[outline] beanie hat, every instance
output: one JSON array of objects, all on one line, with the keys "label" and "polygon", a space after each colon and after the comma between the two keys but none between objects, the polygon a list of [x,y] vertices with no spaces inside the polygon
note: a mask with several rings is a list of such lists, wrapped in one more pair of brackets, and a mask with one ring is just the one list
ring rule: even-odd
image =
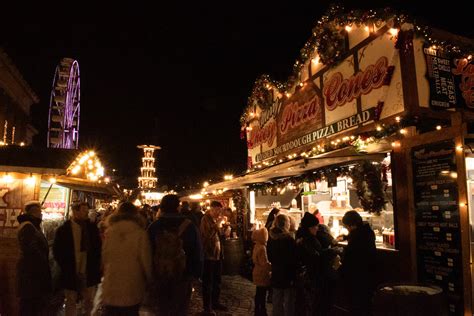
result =
[{"label": "beanie hat", "polygon": [[301,226],[304,228],[309,228],[315,226],[316,226],[319,224],[319,220],[313,215],[306,211],[301,221]]}]

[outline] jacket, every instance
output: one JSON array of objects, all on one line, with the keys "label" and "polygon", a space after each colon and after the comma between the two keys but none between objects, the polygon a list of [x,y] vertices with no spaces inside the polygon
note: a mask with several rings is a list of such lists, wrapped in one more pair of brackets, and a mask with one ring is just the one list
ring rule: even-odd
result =
[{"label": "jacket", "polygon": [[102,288],[102,300],[105,305],[118,306],[133,306],[141,303],[144,297],[147,283],[151,281],[152,275],[151,248],[141,215],[119,213],[110,216],[108,219],[108,224],[102,249],[102,259],[104,270],[104,276]]},{"label": "jacket", "polygon": [[[186,275],[190,277],[199,278],[201,277],[203,262],[203,258],[202,245],[199,233],[197,227],[191,223],[186,228],[182,234],[183,245],[183,249],[186,255]],[[162,213],[156,221],[149,226],[148,231],[148,235],[151,242],[152,254],[155,250],[155,240],[159,231],[167,228],[168,227],[178,227],[184,220],[188,220],[186,217],[178,213]]]},{"label": "jacket", "polygon": [[44,297],[50,293],[52,289],[51,273],[49,263],[49,249],[47,241],[40,229],[39,224],[40,220],[33,217],[27,214],[21,214],[17,219],[20,224],[17,234],[20,250],[20,257],[17,263],[18,296],[24,299],[39,298]]},{"label": "jacket", "polygon": [[296,244],[290,233],[282,230],[274,226],[269,232],[270,239],[269,239],[267,248],[269,261],[272,265],[271,285],[275,288],[288,288],[293,287],[295,283],[297,263],[296,256]]},{"label": "jacket", "polygon": [[216,222],[208,212],[203,217],[201,221],[200,229],[204,252],[204,256],[205,260],[221,260],[223,257],[223,251],[222,246],[220,240],[220,231],[218,226]]},{"label": "jacket", "polygon": [[313,286],[317,286],[322,277],[321,257],[323,249],[321,245],[316,236],[311,235],[307,230],[301,228],[298,234],[300,237],[296,240],[297,248],[297,255],[299,266],[299,270],[305,273],[304,277],[306,282],[307,280]]},{"label": "jacket", "polygon": [[252,239],[255,243],[253,250],[252,256],[252,260],[254,265],[253,272],[253,282],[256,286],[260,286],[265,287],[270,286],[271,268],[271,264],[268,259],[267,253],[267,249],[266,245],[268,240],[268,232],[266,228],[262,228],[257,230],[252,233]]},{"label": "jacket", "polygon": [[[63,225],[58,228],[55,236],[53,248],[53,255],[61,270],[60,279],[62,287],[69,290],[78,290],[79,285],[76,274],[76,265],[73,234],[71,220],[67,220]],[[86,226],[89,236],[89,243],[90,247],[87,254],[86,273],[86,286],[91,287],[97,285],[101,280],[101,250],[102,244],[99,232],[97,226],[87,221]]]},{"label": "jacket", "polygon": [[367,223],[364,224],[352,231],[348,236],[348,243],[343,252],[342,261],[342,265],[340,268],[343,280],[347,287],[357,291],[357,289],[362,290],[362,288],[369,290],[373,288],[375,279],[376,263],[375,264],[376,257],[375,234]]}]

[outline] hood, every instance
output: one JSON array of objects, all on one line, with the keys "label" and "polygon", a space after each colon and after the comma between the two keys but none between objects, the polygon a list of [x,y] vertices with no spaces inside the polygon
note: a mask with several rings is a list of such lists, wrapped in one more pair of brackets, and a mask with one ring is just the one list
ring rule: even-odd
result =
[{"label": "hood", "polygon": [[349,234],[348,239],[353,240],[363,241],[369,243],[373,243],[375,239],[375,236],[373,231],[368,223],[364,223],[359,227],[358,227]]},{"label": "hood", "polygon": [[146,223],[143,217],[138,214],[117,213],[114,213],[114,214],[108,217],[108,225],[111,226],[115,225],[121,222],[130,222],[135,224],[142,228],[146,228]]},{"label": "hood", "polygon": [[292,238],[291,234],[287,231],[283,231],[282,229],[275,227],[274,227],[270,229],[269,234],[270,238],[274,239],[275,240],[279,239]]},{"label": "hood", "polygon": [[17,220],[20,224],[27,221],[31,222],[34,226],[39,227],[42,221],[42,219],[38,218],[28,214],[22,214],[17,217]]},{"label": "hood", "polygon": [[253,231],[252,236],[252,240],[256,243],[264,245],[267,243],[268,239],[268,232],[266,228],[264,227],[260,228],[260,229]]}]

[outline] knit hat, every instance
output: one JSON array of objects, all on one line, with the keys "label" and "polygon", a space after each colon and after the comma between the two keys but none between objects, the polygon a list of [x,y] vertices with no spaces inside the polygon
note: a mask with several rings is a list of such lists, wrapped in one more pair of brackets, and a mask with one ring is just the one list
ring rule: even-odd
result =
[{"label": "knit hat", "polygon": [[319,220],[313,215],[306,211],[301,221],[301,226],[304,228],[309,228],[315,226],[316,226],[319,224]]}]

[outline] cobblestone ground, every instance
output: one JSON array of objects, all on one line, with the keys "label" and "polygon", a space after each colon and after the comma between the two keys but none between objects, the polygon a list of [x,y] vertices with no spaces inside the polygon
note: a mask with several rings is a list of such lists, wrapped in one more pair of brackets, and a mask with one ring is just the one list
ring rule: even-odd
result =
[{"label": "cobblestone ground", "polygon": [[[221,293],[221,303],[229,308],[229,312],[222,312],[216,311],[218,316],[248,316],[254,314],[254,304],[255,286],[249,281],[239,276],[222,276]],[[192,298],[189,315],[200,315],[203,309],[202,304],[201,288],[195,288]],[[140,316],[154,316],[153,314],[145,309],[140,311]],[[267,313],[271,315],[271,304],[267,304]]]},{"label": "cobblestone ground", "polygon": [[[249,316],[254,314],[254,303],[255,287],[252,282],[240,276],[226,276],[222,276],[221,293],[221,303],[229,308],[229,312],[222,312],[216,311],[218,316]],[[192,297],[189,315],[200,315],[203,309],[202,304],[201,288],[199,287],[194,289]],[[140,316],[156,316],[151,311],[146,308],[142,308],[140,311]],[[50,313],[53,315],[64,316],[64,310],[60,308],[59,313]],[[267,304],[267,312],[270,316],[272,304]],[[58,307],[61,303],[57,302]],[[79,311],[77,315],[81,315]],[[96,315],[100,315],[99,311]]]}]

